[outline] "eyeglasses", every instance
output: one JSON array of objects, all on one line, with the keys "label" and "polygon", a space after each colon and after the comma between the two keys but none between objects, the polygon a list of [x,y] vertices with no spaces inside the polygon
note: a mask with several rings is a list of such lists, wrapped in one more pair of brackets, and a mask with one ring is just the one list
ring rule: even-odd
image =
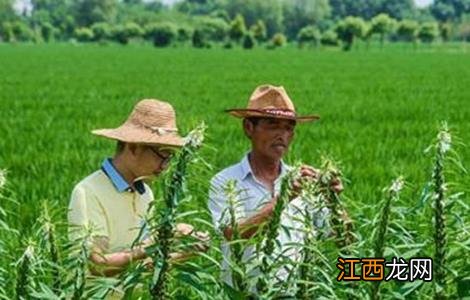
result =
[{"label": "eyeglasses", "polygon": [[171,154],[171,153],[166,156],[162,155],[158,150],[151,147],[150,146],[150,150],[162,160],[162,164],[167,164],[173,158],[173,154]]}]

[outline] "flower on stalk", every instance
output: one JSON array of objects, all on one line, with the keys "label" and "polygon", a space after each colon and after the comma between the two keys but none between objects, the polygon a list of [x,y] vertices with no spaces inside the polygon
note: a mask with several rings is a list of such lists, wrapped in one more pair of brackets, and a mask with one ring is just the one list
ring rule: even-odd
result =
[{"label": "flower on stalk", "polygon": [[185,146],[188,146],[194,148],[199,148],[202,144],[204,140],[205,130],[206,132],[207,127],[204,122],[201,123],[185,137]]}]

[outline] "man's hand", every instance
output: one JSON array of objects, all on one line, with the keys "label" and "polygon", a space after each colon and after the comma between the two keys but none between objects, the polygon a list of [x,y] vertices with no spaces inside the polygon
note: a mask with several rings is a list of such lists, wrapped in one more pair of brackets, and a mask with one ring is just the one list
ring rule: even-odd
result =
[{"label": "man's hand", "polygon": [[342,181],[338,178],[334,178],[331,183],[331,186],[334,192],[338,193],[338,194],[342,192],[344,189],[343,184],[342,186]]},{"label": "man's hand", "polygon": [[318,180],[319,172],[319,170],[307,165],[302,165],[300,169],[300,173],[298,178],[293,182],[292,183],[292,188],[290,197],[290,201],[291,201],[298,197],[300,194],[302,190],[302,183],[306,181],[310,181],[315,182]]},{"label": "man's hand", "polygon": [[183,237],[188,237],[190,236],[199,241],[194,244],[194,246],[195,250],[204,252],[208,250],[209,246],[210,238],[208,232],[195,231],[193,226],[189,224],[182,223],[178,223],[176,226],[175,231],[175,236],[180,238]]},{"label": "man's hand", "polygon": [[194,227],[192,225],[184,223],[178,223],[175,228],[175,237],[180,238],[178,237],[183,237],[191,235],[194,231]]},{"label": "man's hand", "polygon": [[195,231],[191,236],[197,239],[199,241],[198,242],[194,244],[194,248],[198,251],[203,252],[207,252],[209,248],[210,244],[210,236],[208,232]]},{"label": "man's hand", "polygon": [[[290,201],[298,197],[302,189],[302,183],[305,181],[310,181],[314,182],[318,181],[320,171],[308,165],[302,165],[300,169],[300,174],[299,178],[292,183],[292,192],[290,197]],[[331,183],[331,187],[335,193],[341,193],[344,189],[340,178],[334,178]]]}]

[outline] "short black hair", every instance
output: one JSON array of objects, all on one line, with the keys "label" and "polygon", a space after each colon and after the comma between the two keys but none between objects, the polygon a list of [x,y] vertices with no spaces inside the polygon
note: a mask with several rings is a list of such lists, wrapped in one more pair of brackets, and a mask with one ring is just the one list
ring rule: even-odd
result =
[{"label": "short black hair", "polygon": [[[265,120],[274,119],[276,118],[264,117],[249,117],[245,118],[245,120],[253,124],[253,126],[257,126],[258,125],[260,121]],[[295,125],[297,124],[296,120],[289,120]]]},{"label": "short black hair", "polygon": [[126,143],[122,141],[119,141],[118,139],[116,146],[116,154],[118,154],[122,153],[125,147]]},{"label": "short black hair", "polygon": [[246,118],[245,119],[245,120],[253,124],[253,126],[257,126],[259,122],[264,118],[260,117],[248,117]]}]

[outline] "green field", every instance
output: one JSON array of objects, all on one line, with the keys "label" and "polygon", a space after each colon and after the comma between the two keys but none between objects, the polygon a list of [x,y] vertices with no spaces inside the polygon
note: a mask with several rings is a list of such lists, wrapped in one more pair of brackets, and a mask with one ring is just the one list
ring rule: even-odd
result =
[{"label": "green field", "polygon": [[[90,134],[92,129],[116,126],[123,121],[139,99],[154,98],[168,101],[176,108],[178,126],[186,133],[203,119],[208,126],[206,147],[201,154],[212,167],[204,172],[191,191],[194,195],[192,208],[206,210],[208,181],[218,170],[238,161],[250,147],[242,132],[240,121],[223,113],[225,108],[244,107],[252,90],[259,84],[268,83],[284,86],[294,102],[299,114],[316,113],[321,116],[320,122],[297,126],[295,139],[287,158],[287,162],[301,161],[318,167],[324,153],[338,161],[346,179],[344,197],[353,219],[372,220],[377,211],[373,206],[381,199],[383,188],[399,175],[403,175],[408,183],[402,198],[403,205],[416,206],[423,187],[431,176],[433,155],[423,152],[434,140],[441,121],[448,121],[455,142],[466,144],[470,139],[470,54],[462,51],[433,51],[401,49],[342,52],[324,50],[310,51],[291,48],[272,51],[261,49],[251,51],[214,49],[201,50],[187,49],[156,49],[148,46],[57,45],[0,45],[0,167],[8,170],[8,188],[18,203],[1,205],[13,210],[6,220],[26,234],[39,213],[41,200],[47,199],[60,201],[64,221],[71,190],[76,182],[99,167],[102,159],[113,154],[115,144]],[[431,238],[431,219],[419,214],[416,218],[402,221],[413,226],[419,243]],[[452,192],[469,190],[470,178],[449,165],[455,172],[450,178],[459,186]],[[470,147],[458,146],[457,151],[464,166],[470,162]],[[370,229],[365,223],[357,225],[360,234],[367,236]]]}]

